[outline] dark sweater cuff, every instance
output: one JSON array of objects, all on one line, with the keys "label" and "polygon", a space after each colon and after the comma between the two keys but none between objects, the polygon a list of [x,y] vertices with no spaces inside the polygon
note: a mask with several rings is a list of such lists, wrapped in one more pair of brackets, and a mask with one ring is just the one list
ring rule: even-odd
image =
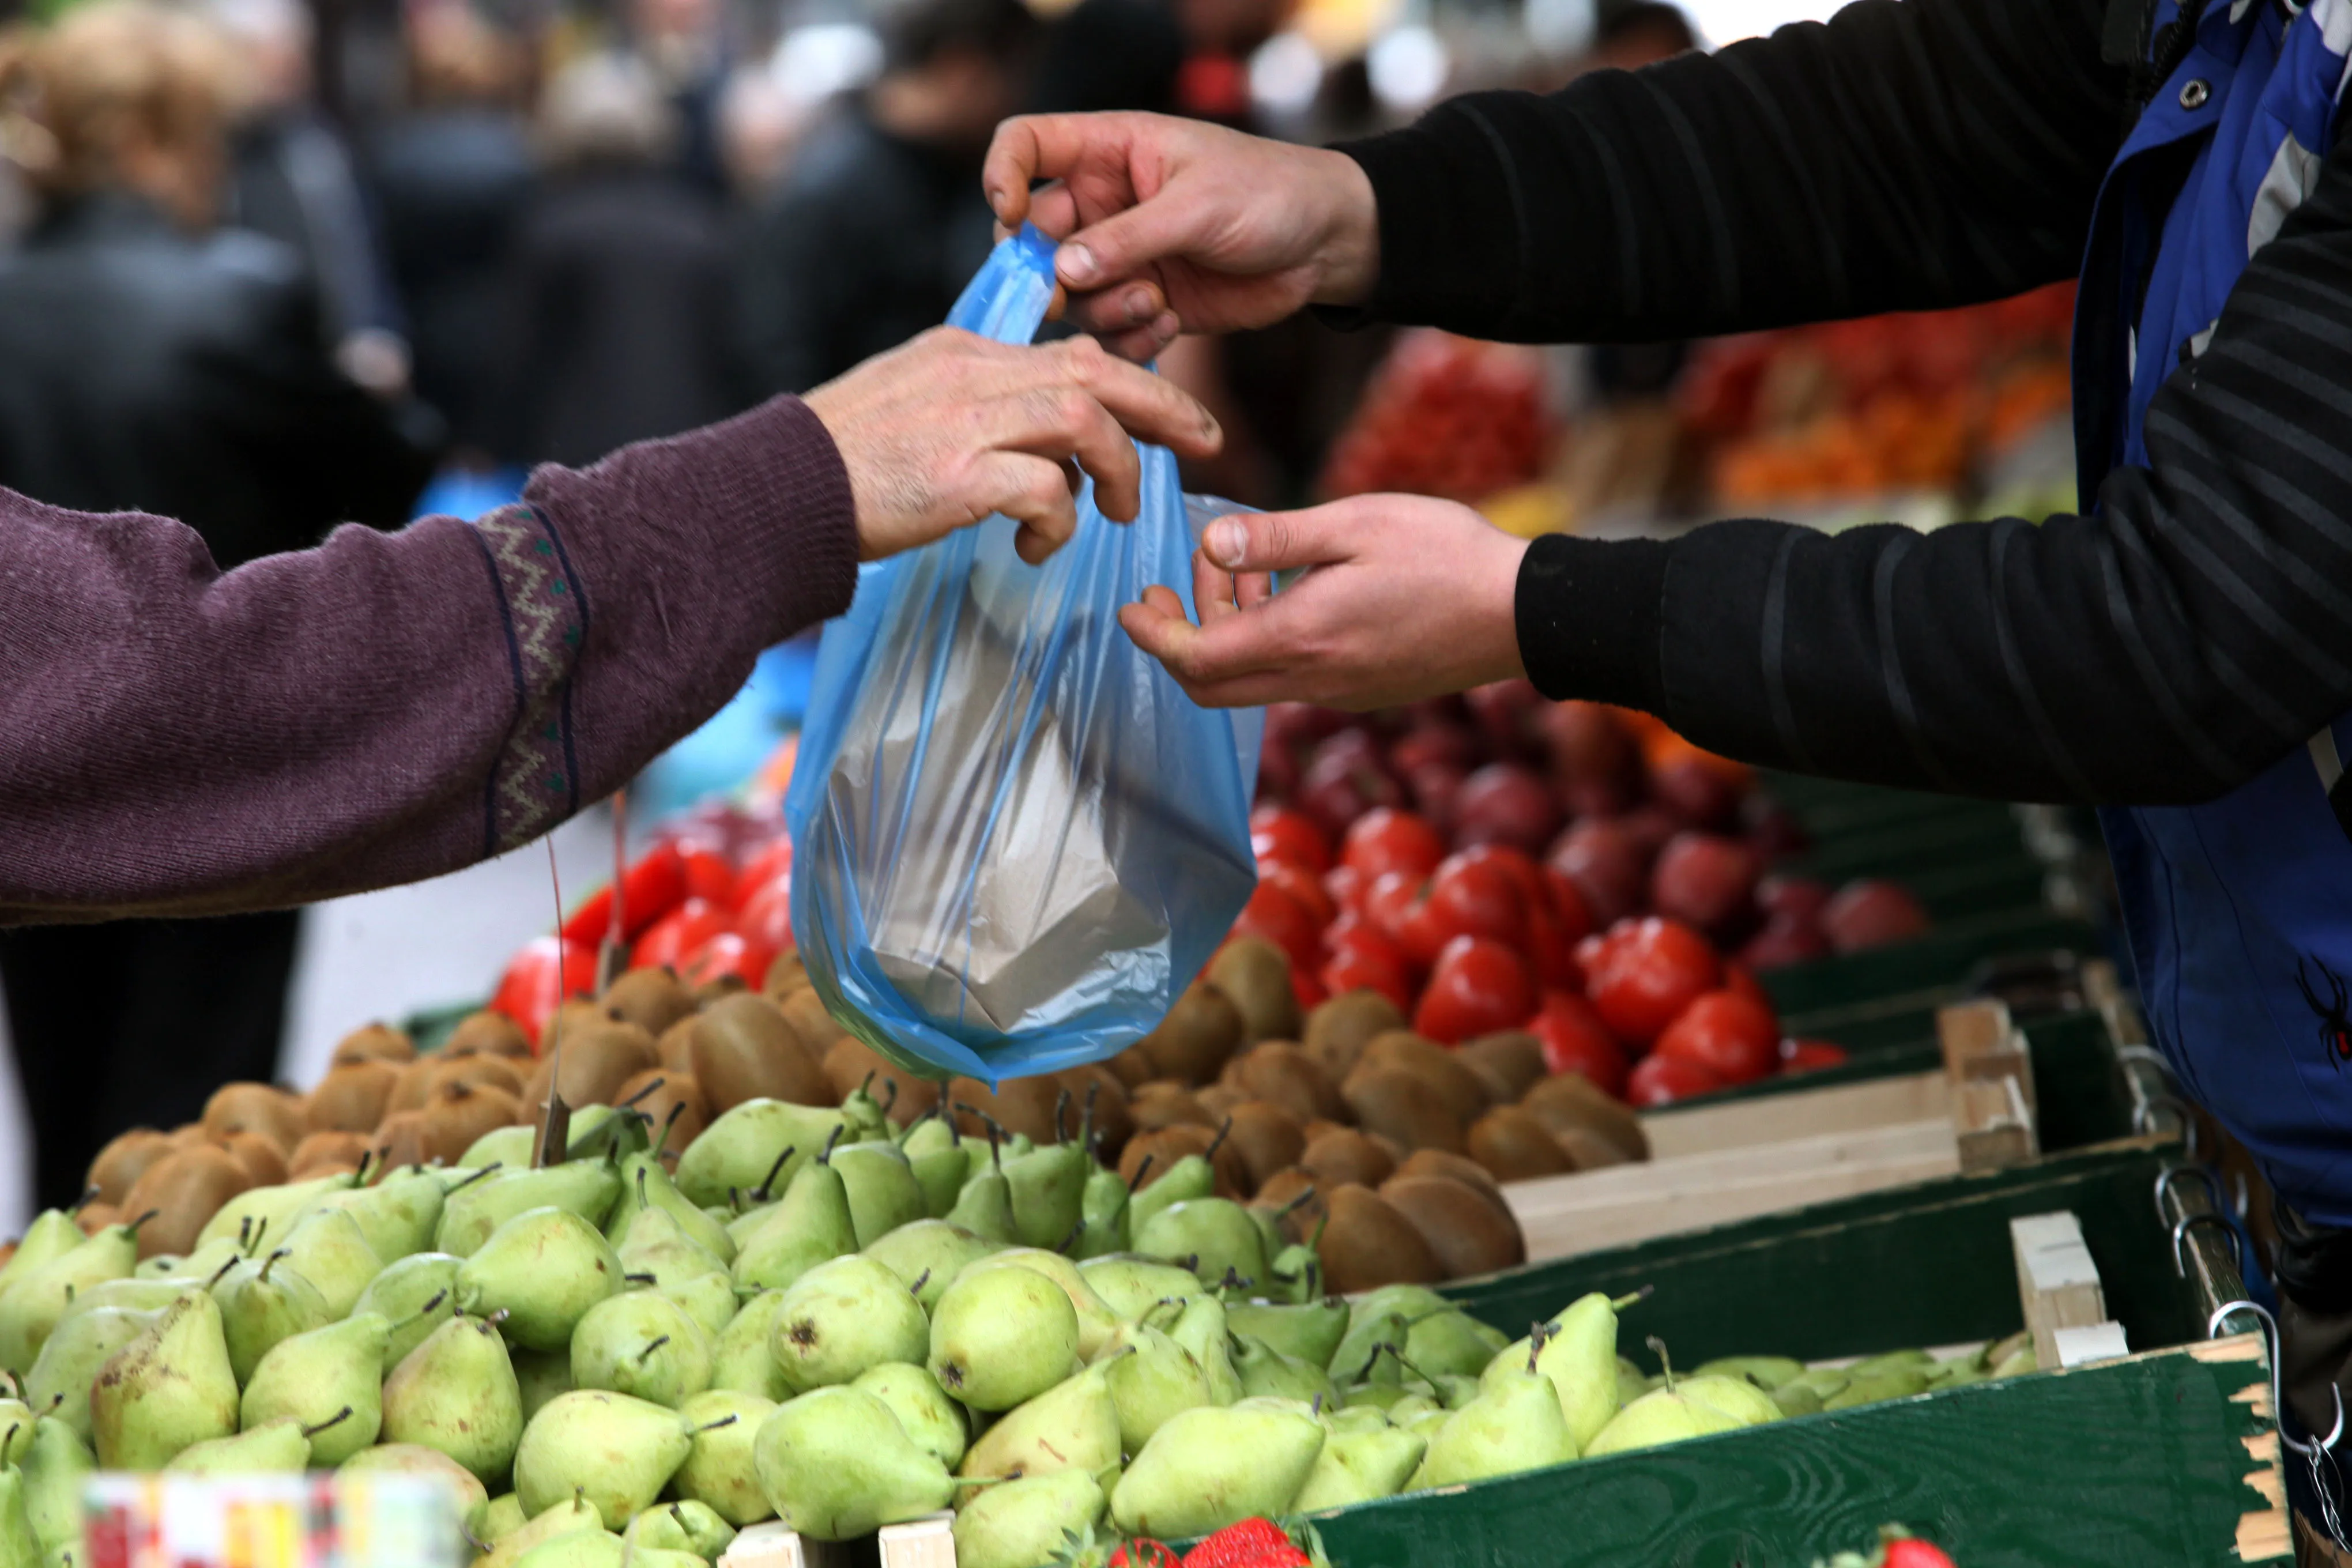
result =
[{"label": "dark sweater cuff", "polygon": [[1517,644],[1530,680],[1545,697],[1556,700],[1582,698],[1658,713],[1664,705],[1661,654],[1663,593],[1673,544],[1653,540],[1592,541],[1564,534],[1537,538],[1525,553],[1517,582],[1515,610]]}]

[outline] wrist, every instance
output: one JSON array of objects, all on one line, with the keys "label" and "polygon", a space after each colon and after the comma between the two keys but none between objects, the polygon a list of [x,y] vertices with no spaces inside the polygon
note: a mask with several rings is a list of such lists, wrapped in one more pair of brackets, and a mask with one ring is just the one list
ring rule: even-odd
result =
[{"label": "wrist", "polygon": [[1308,154],[1321,165],[1316,171],[1318,188],[1327,193],[1328,205],[1317,257],[1317,279],[1310,303],[1322,306],[1356,307],[1369,303],[1378,280],[1380,268],[1380,242],[1376,197],[1370,177],[1358,161],[1343,153],[1318,149]]}]

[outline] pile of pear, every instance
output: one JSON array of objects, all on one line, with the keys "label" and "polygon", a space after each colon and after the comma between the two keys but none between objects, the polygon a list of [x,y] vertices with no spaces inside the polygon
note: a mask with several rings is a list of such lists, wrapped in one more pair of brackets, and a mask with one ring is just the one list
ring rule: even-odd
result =
[{"label": "pile of pear", "polygon": [[992,1125],[1043,1144],[1069,1139],[1080,1103],[1093,1106],[1091,1151],[1144,1188],[1192,1156],[1208,1159],[1217,1195],[1299,1210],[1284,1228],[1293,1239],[1324,1226],[1328,1280],[1340,1291],[1474,1277],[1524,1261],[1525,1241],[1500,1183],[1642,1156],[1647,1150],[1633,1113],[1578,1077],[1546,1078],[1539,1045],[1526,1034],[1498,1035],[1450,1051],[1410,1033],[1392,1003],[1369,990],[1339,997],[1301,1016],[1289,987],[1287,960],[1271,944],[1247,938],[1229,944],[1154,1032],[1111,1061],[999,1084],[928,1080],[886,1060],[829,1016],[795,956],[780,958],[761,993],[730,982],[691,992],[667,968],[631,971],[597,998],[568,1001],[551,1025],[562,1058],[540,1058],[517,1022],[487,1010],[465,1018],[438,1050],[421,1054],[402,1032],[376,1023],[344,1038],[325,1078],[306,1095],[267,1084],[228,1084],[213,1096],[201,1121],[170,1132],[139,1128],[114,1139],[91,1164],[83,1226],[92,1232],[140,1215],[142,1255],[185,1254],[223,1207],[247,1191],[369,1168],[463,1164],[488,1133],[536,1123],[552,1089],[573,1107],[627,1105],[665,1128],[671,1151],[689,1150],[715,1120],[756,1099],[835,1110],[862,1088],[879,1098],[894,1128],[937,1115],[972,1139]]}]

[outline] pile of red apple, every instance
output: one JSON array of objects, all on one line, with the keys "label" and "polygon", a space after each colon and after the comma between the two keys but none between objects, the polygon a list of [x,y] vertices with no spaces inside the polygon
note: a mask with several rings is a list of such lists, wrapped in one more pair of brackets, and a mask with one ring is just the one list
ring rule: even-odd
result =
[{"label": "pile of red apple", "polygon": [[1404,332],[1369,384],[1354,416],[1331,449],[1320,488],[1331,499],[1375,491],[1404,491],[1473,502],[1536,478],[1542,468],[1548,435],[1541,361],[1534,352],[1522,346],[1472,341],[1426,328]]},{"label": "pile of red apple", "polygon": [[1908,939],[1926,930],[1926,916],[1906,889],[1871,879],[1832,889],[1807,879],[1769,875],[1769,864],[1802,845],[1794,818],[1755,789],[1744,767],[1699,750],[1647,717],[1589,703],[1549,704],[1521,681],[1369,716],[1288,704],[1270,710],[1254,834],[1262,882],[1234,929],[1276,942],[1290,956],[1302,1005],[1359,987],[1389,994],[1423,1035],[1446,1044],[1518,1027],[1539,1037],[1553,1071],[1574,1071],[1638,1104],[1650,1105],[1844,1059],[1836,1046],[1785,1039],[1754,971]]}]

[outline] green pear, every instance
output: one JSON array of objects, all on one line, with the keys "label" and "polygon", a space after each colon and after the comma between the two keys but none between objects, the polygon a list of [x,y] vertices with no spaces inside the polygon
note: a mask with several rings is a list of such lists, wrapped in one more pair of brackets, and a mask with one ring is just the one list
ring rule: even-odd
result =
[{"label": "green pear", "polygon": [[[1852,1377],[1842,1390],[1823,1400],[1822,1409],[1831,1411],[1843,1410],[1897,1398],[1908,1397],[1925,1392],[1927,1385],[1925,1373],[1916,1366],[1896,1366],[1863,1376]],[[1705,1395],[1718,1408],[1726,1408],[1730,1402],[1718,1389]]]},{"label": "green pear", "polygon": [[85,1289],[78,1289],[56,1327],[60,1327],[83,1312],[112,1308],[149,1313],[160,1311],[194,1286],[188,1280],[143,1279],[134,1276],[101,1281]]},{"label": "green pear", "polygon": [[680,1306],[713,1342],[736,1318],[741,1304],[727,1274],[712,1273],[667,1284],[656,1284],[658,1291]]},{"label": "green pear", "polygon": [[693,1436],[678,1412],[615,1392],[578,1389],[551,1400],[526,1425],[513,1464],[515,1490],[527,1510],[536,1512],[569,1496],[576,1487],[597,1510],[608,1528],[617,1528],[656,1498],[690,1452]]},{"label": "green pear", "polygon": [[16,1398],[0,1398],[0,1465],[15,1464],[29,1447],[34,1436],[37,1418],[30,1407]]},{"label": "green pear", "polygon": [[1079,1275],[1118,1317],[1134,1322],[1164,1300],[1190,1300],[1209,1294],[1206,1285],[1191,1270],[1127,1254],[1091,1258],[1079,1265]]},{"label": "green pear", "polygon": [[526,1168],[530,1163],[537,1140],[538,1128],[530,1123],[496,1129],[481,1136],[466,1150],[457,1163],[461,1168],[480,1169],[494,1166],[509,1169]]},{"label": "green pear", "polygon": [[572,1390],[569,1349],[549,1352],[534,1351],[509,1344],[509,1361],[515,1372],[525,1423],[555,1396]]},{"label": "green pear", "polygon": [[1053,1279],[1024,1268],[966,1272],[947,1290],[931,1320],[927,1367],[950,1394],[975,1410],[1007,1411],[1067,1378],[1076,1360],[1079,1326],[1069,1298]]},{"label": "green pear", "polygon": [[1205,1199],[1214,1194],[1213,1143],[1212,1156],[1188,1154],[1179,1159],[1150,1184],[1134,1192],[1128,1205],[1126,1226],[1130,1239],[1139,1237],[1145,1226],[1160,1212],[1176,1203]]},{"label": "green pear", "polygon": [[51,1333],[24,1381],[27,1401],[42,1409],[56,1408],[58,1416],[86,1442],[91,1432],[89,1392],[102,1366],[153,1322],[160,1313],[111,1308],[70,1315]]},{"label": "green pear", "polygon": [[733,1260],[734,1244],[722,1224],[686,1199],[661,1160],[652,1153],[632,1154],[621,1161],[622,1195],[607,1223],[606,1234],[619,1250],[636,1215],[648,1207],[658,1207],[677,1220],[686,1236],[716,1257],[722,1270]]},{"label": "green pear", "polygon": [[231,1244],[244,1256],[260,1256],[280,1244],[291,1229],[294,1216],[328,1193],[353,1185],[350,1173],[337,1173],[304,1181],[249,1189],[226,1202],[197,1233],[198,1251],[225,1241]]},{"label": "green pear", "polygon": [[778,1407],[777,1403],[755,1394],[715,1388],[688,1398],[678,1411],[693,1431],[689,1451],[669,1483],[678,1497],[708,1508],[727,1523],[739,1529],[772,1517],[772,1510],[760,1486],[754,1461],[754,1446],[759,1427]]},{"label": "green pear", "polygon": [[964,1407],[950,1397],[925,1367],[907,1363],[886,1363],[867,1369],[855,1380],[852,1385],[878,1398],[890,1408],[909,1437],[950,1468],[959,1463],[968,1449],[970,1428]]},{"label": "green pear", "polygon": [[1337,1297],[1301,1304],[1255,1302],[1227,1305],[1227,1325],[1233,1334],[1250,1334],[1285,1354],[1328,1370],[1349,1322],[1348,1304]]},{"label": "green pear", "polygon": [[1067,1469],[1021,1478],[981,1491],[961,1508],[952,1525],[956,1568],[1032,1568],[1053,1561],[1068,1538],[1083,1538],[1101,1520],[1107,1501],[1094,1477],[1082,1470]]},{"label": "green pear", "polygon": [[1451,1415],[1430,1439],[1424,1457],[1412,1481],[1415,1489],[1455,1485],[1575,1460],[1579,1452],[1551,1380],[1536,1369],[1537,1355],[1530,1353],[1513,1374],[1496,1379],[1465,1407]]},{"label": "green pear", "polygon": [[137,1261],[136,1226],[129,1225],[106,1226],[76,1247],[18,1276],[0,1296],[0,1367],[20,1370],[31,1367],[47,1337],[79,1292],[105,1281],[130,1277]]},{"label": "green pear", "polygon": [[580,1320],[571,1342],[571,1380],[575,1390],[610,1390],[674,1410],[688,1398],[709,1388],[712,1349],[703,1330],[678,1304],[656,1291],[637,1288],[599,1302]]},{"label": "green pear", "polygon": [[786,1287],[817,1264],[856,1251],[856,1237],[843,1177],[822,1157],[801,1166],[772,1215],[741,1242],[730,1273],[740,1293]]},{"label": "green pear", "polygon": [[228,1263],[248,1255],[235,1237],[229,1237],[199,1246],[185,1257],[174,1259],[163,1255],[142,1260],[134,1271],[133,1278],[182,1282],[185,1284],[208,1285]]},{"label": "green pear", "polygon": [[[1622,1408],[1616,1350],[1618,1329],[1615,1304],[1603,1293],[1592,1293],[1578,1299],[1550,1321],[1535,1368],[1553,1383],[1571,1436],[1580,1452],[1588,1450],[1594,1437]],[[1530,1342],[1521,1339],[1496,1354],[1481,1378],[1484,1384],[1512,1375],[1525,1365]]]},{"label": "green pear", "polygon": [[758,1098],[737,1104],[716,1119],[681,1152],[675,1184],[690,1205],[707,1206],[728,1202],[730,1192],[751,1193],[763,1187],[782,1193],[802,1166],[813,1161],[833,1137],[845,1136],[849,1121],[837,1110]]},{"label": "green pear", "polygon": [[[1778,1415],[1778,1406],[1750,1384],[1728,1378],[1676,1379],[1669,1363],[1664,1372],[1664,1386],[1641,1396],[1618,1411],[1582,1450],[1587,1458],[1662,1445],[1751,1425],[1759,1416],[1749,1399],[1759,1400],[1767,1420]],[[1721,1408],[1713,1399],[1727,1396],[1743,1407],[1737,1413]],[[1654,1336],[1649,1342],[1664,1361],[1664,1346]]]},{"label": "green pear", "polygon": [[1116,1254],[1128,1247],[1127,1212],[1130,1193],[1128,1184],[1115,1170],[1098,1166],[1090,1171],[1081,1194],[1081,1223],[1078,1239],[1068,1250],[1071,1257],[1080,1260]]},{"label": "green pear", "polygon": [[997,1246],[943,1220],[925,1219],[903,1226],[863,1247],[864,1255],[891,1268],[928,1311],[934,1310],[940,1299],[963,1269],[997,1251]]},{"label": "green pear", "polygon": [[950,1122],[943,1119],[926,1121],[914,1128],[902,1147],[925,1197],[926,1215],[941,1219],[951,1211],[972,1173],[975,1146],[962,1142]]},{"label": "green pear", "polygon": [[310,1458],[320,1468],[332,1468],[377,1440],[382,1431],[383,1360],[392,1328],[378,1312],[362,1311],[346,1320],[283,1339],[262,1356],[246,1384],[240,1404],[241,1425],[250,1428],[275,1418],[290,1417],[304,1426],[316,1426],[341,1410],[349,1409],[350,1416],[312,1437]]},{"label": "green pear", "polygon": [[944,1217],[947,1221],[1001,1246],[1015,1245],[1021,1239],[1012,1206],[1011,1188],[992,1142],[990,1160],[974,1163],[972,1173]]},{"label": "green pear", "polygon": [[446,1199],[441,1180],[430,1170],[412,1167],[389,1173],[381,1181],[371,1185],[329,1192],[313,1208],[340,1208],[354,1219],[377,1258],[384,1265],[431,1249]]},{"label": "green pear", "polygon": [[[1382,1378],[1392,1381],[1402,1373],[1399,1364],[1382,1347],[1402,1351],[1411,1331],[1404,1312],[1392,1309],[1368,1314],[1357,1312],[1327,1366],[1332,1376],[1343,1383],[1366,1381]],[[1527,1345],[1517,1346],[1523,1363]]]},{"label": "green pear", "polygon": [[1213,1404],[1208,1375],[1197,1361],[1165,1332],[1146,1323],[1122,1324],[1098,1363],[1106,1370],[1108,1387],[1118,1413],[1123,1453],[1137,1454],[1166,1421],[1181,1411]]},{"label": "green pear", "polygon": [[338,1318],[316,1286],[290,1264],[289,1248],[280,1248],[258,1263],[247,1259],[233,1264],[210,1291],[220,1309],[224,1335],[239,1384],[249,1379],[267,1352],[286,1339],[325,1325]]},{"label": "green pear", "polygon": [[1757,1425],[1780,1418],[1780,1409],[1769,1394],[1746,1379],[1710,1374],[1696,1373],[1675,1380],[1680,1392],[1690,1397],[1701,1400],[1738,1419],[1745,1425]]},{"label": "green pear", "polygon": [[1231,1340],[1223,1302],[1206,1295],[1184,1303],[1168,1331],[1169,1337],[1191,1354],[1205,1373],[1213,1404],[1229,1405],[1244,1396],[1230,1352]]},{"label": "green pear", "polygon": [[483,1483],[463,1466],[434,1448],[410,1444],[380,1444],[362,1448],[336,1468],[339,1475],[387,1473],[425,1476],[438,1479],[459,1498],[458,1517],[467,1522],[478,1518],[488,1503],[488,1494]]},{"label": "green pear", "polygon": [[1134,1229],[1134,1249],[1147,1256],[1185,1264],[1212,1284],[1231,1279],[1252,1284],[1266,1277],[1267,1260],[1258,1226],[1241,1205],[1223,1198],[1206,1197],[1171,1204],[1143,1221]]},{"label": "green pear", "polygon": [[89,1395],[97,1457],[107,1469],[154,1471],[186,1447],[201,1441],[231,1435],[237,1430],[238,1391],[223,1331],[220,1310],[209,1294],[191,1292],[168,1309],[103,1365]]},{"label": "green pear", "polygon": [[1819,1413],[1824,1406],[1824,1397],[1812,1388],[1796,1380],[1769,1394],[1781,1416],[1790,1417]]},{"label": "green pear", "polygon": [[1231,1337],[1232,1359],[1244,1396],[1266,1395],[1292,1398],[1313,1404],[1317,1402],[1337,1404],[1339,1395],[1328,1375],[1322,1368],[1280,1352],[1252,1336],[1235,1333]]},{"label": "green pear", "polygon": [[491,1498],[471,1527],[475,1542],[487,1550],[494,1551],[499,1543],[509,1538],[528,1523],[528,1519],[521,1508],[519,1499],[509,1491]]},{"label": "green pear", "polygon": [[781,1201],[779,1197],[747,1204],[741,1211],[731,1214],[725,1221],[723,1226],[739,1255],[742,1244],[772,1216]]},{"label": "green pear", "polygon": [[1285,1401],[1245,1400],[1230,1406],[1207,1406],[1181,1412],[1164,1424],[1126,1468],[1110,1493],[1110,1516],[1121,1531],[1168,1540],[1194,1538],[1253,1516],[1278,1517],[1289,1511],[1323,1447],[1327,1433],[1318,1419]]},{"label": "green pear", "polygon": [[391,1262],[371,1281],[352,1310],[352,1318],[374,1313],[389,1324],[383,1370],[386,1374],[433,1331],[457,1314],[456,1283],[463,1260],[448,1253],[415,1253]]},{"label": "green pear", "polygon": [[618,1534],[609,1531],[569,1531],[534,1545],[513,1559],[514,1568],[626,1568],[635,1561],[642,1561]]},{"label": "green pear", "polygon": [[624,1268],[600,1231],[580,1214],[559,1206],[529,1209],[509,1219],[470,1253],[456,1275],[455,1301],[461,1311],[486,1317],[503,1311],[502,1331],[517,1344],[540,1351],[568,1347],[575,1327],[593,1306],[622,1289]]},{"label": "green pear", "polygon": [[1428,1315],[1412,1322],[1403,1348],[1406,1360],[1429,1378],[1459,1374],[1476,1379],[1509,1345],[1508,1335],[1456,1310]]},{"label": "green pear", "polygon": [[899,1226],[927,1217],[923,1191],[904,1154],[889,1141],[849,1143],[837,1150],[832,1162],[843,1178],[858,1247],[866,1247]]},{"label": "green pear", "polygon": [[[1279,1304],[1306,1305],[1318,1301],[1326,1293],[1324,1268],[1317,1247],[1318,1237],[1285,1245],[1276,1219],[1279,1212],[1253,1206],[1249,1213],[1268,1233],[1265,1238],[1269,1256],[1266,1296]],[[1306,1202],[1306,1194],[1297,1202]]]},{"label": "green pear", "polygon": [[[473,1568],[509,1568],[516,1559],[541,1543],[566,1535],[583,1532],[603,1533],[602,1515],[581,1497],[572,1496],[531,1517],[519,1528],[495,1542],[491,1552],[476,1560]],[[508,1494],[517,1511],[524,1512],[519,1496]],[[478,1526],[475,1531],[478,1539],[489,1539]]]},{"label": "green pear", "polygon": [[710,1387],[753,1394],[779,1403],[792,1396],[792,1392],[772,1353],[770,1342],[774,1321],[784,1298],[783,1290],[767,1290],[745,1302],[714,1342]]},{"label": "green pear", "polygon": [[478,1318],[462,1316],[443,1324],[404,1359],[383,1383],[381,1396],[381,1436],[390,1443],[425,1446],[445,1454],[488,1484],[504,1476],[511,1466],[523,1426],[520,1391],[504,1342],[495,1326]]},{"label": "green pear", "polygon": [[694,1236],[673,1213],[656,1204],[639,1208],[614,1249],[629,1275],[651,1275],[658,1286],[712,1273],[726,1273],[730,1265]]},{"label": "green pear", "polygon": [[552,1206],[571,1213],[593,1228],[601,1227],[619,1196],[620,1179],[609,1162],[601,1159],[568,1160],[542,1169],[499,1170],[448,1191],[436,1232],[434,1250],[468,1258],[509,1221],[530,1211]]},{"label": "green pear", "polygon": [[887,1363],[919,1361],[929,1350],[929,1327],[922,1308],[890,1268],[867,1258],[851,1254],[817,1266],[788,1286],[771,1331],[770,1351],[787,1384],[796,1392],[851,1382],[869,1368]]},{"label": "green pear", "polygon": [[1735,1356],[1716,1359],[1693,1370],[1692,1376],[1720,1375],[1745,1379],[1769,1394],[1802,1375],[1807,1371],[1803,1363],[1789,1358],[1768,1356]]},{"label": "green pear", "polygon": [[882,1525],[917,1519],[945,1509],[955,1493],[954,1482],[940,1460],[910,1438],[881,1399],[848,1385],[837,1385],[814,1390],[785,1404],[765,1420],[756,1436],[755,1465],[762,1489],[784,1526],[816,1540],[841,1541],[869,1533]]},{"label": "green pear", "polygon": [[624,1537],[625,1560],[629,1568],[712,1568],[711,1564],[699,1555],[691,1552],[668,1550],[641,1546],[633,1547]]},{"label": "green pear", "polygon": [[1082,1360],[1092,1361],[1103,1349],[1121,1321],[1084,1278],[1074,1262],[1059,1253],[1034,1247],[1013,1247],[996,1252],[970,1266],[973,1269],[1015,1267],[1026,1268],[1055,1281],[1069,1298],[1079,1324],[1078,1352]]},{"label": "green pear", "polygon": [[24,1479],[26,1505],[31,1525],[45,1552],[79,1546],[83,1539],[84,1482],[95,1468],[95,1458],[70,1426],[45,1416],[37,1422],[30,1442],[18,1465]]},{"label": "green pear", "polygon": [[1016,1477],[1069,1468],[1098,1473],[1118,1465],[1122,1452],[1118,1411],[1108,1388],[1108,1366],[1097,1363],[1007,1413],[972,1442],[957,1471],[963,1478]]},{"label": "green pear", "polygon": [[1086,1182],[1096,1167],[1080,1142],[1064,1142],[1043,1146],[1005,1162],[1004,1169],[1018,1240],[1027,1247],[1054,1249],[1074,1242],[1082,1226]]},{"label": "green pear", "polygon": [[1428,1439],[1412,1430],[1395,1427],[1382,1420],[1376,1426],[1365,1423],[1346,1426],[1329,1421],[1327,1439],[1293,1504],[1295,1510],[1307,1514],[1392,1496],[1404,1489],[1428,1447]]},{"label": "green pear", "polygon": [[167,1473],[226,1476],[302,1472],[310,1467],[310,1444],[299,1422],[291,1417],[277,1417],[233,1436],[199,1442],[181,1451],[163,1468]]},{"label": "green pear", "polygon": [[0,1568],[36,1568],[44,1559],[44,1547],[31,1521],[25,1478],[14,1466],[0,1467]]},{"label": "green pear", "polygon": [[5,1264],[0,1264],[0,1292],[4,1292],[13,1282],[82,1245],[87,1238],[72,1210],[48,1209],[37,1215],[19,1240],[16,1250]]},{"label": "green pear", "polygon": [[719,1559],[739,1531],[708,1506],[698,1501],[680,1500],[647,1509],[634,1517],[623,1533],[624,1540],[642,1550],[688,1553],[708,1563]]},{"label": "green pear", "polygon": [[315,1286],[326,1302],[331,1317],[340,1318],[352,1311],[367,1286],[384,1267],[353,1215],[341,1209],[315,1208],[297,1218],[278,1248],[289,1254],[289,1265]]},{"label": "green pear", "polygon": [[1616,1358],[1619,1409],[1649,1391],[1650,1384],[1648,1377],[1638,1366],[1621,1354]]},{"label": "green pear", "polygon": [[1852,1379],[1877,1376],[1891,1372],[1915,1370],[1923,1373],[1935,1363],[1935,1358],[1924,1350],[1904,1349],[1880,1353],[1862,1359],[1845,1369]]}]

